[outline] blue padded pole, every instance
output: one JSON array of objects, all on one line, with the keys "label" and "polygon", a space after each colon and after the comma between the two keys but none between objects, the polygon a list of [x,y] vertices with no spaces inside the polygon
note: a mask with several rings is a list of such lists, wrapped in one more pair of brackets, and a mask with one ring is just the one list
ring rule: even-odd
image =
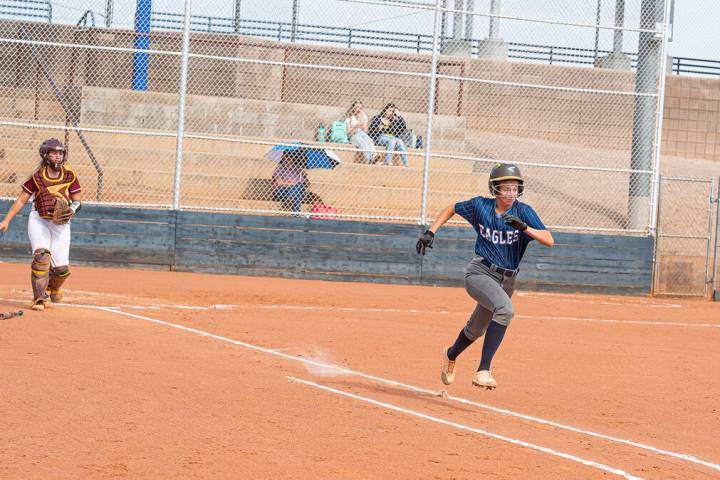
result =
[{"label": "blue padded pole", "polygon": [[134,44],[136,51],[134,55],[133,78],[133,90],[147,90],[148,78],[149,54],[141,50],[148,50],[150,45],[150,40],[149,35],[151,24],[152,4],[152,0],[137,0],[135,19],[135,30],[136,34]]}]

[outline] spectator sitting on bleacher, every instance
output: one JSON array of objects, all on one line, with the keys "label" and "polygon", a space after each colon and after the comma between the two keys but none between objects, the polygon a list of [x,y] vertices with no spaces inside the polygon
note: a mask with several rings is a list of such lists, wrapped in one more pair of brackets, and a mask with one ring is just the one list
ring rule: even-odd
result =
[{"label": "spectator sitting on bleacher", "polygon": [[374,117],[370,123],[369,134],[376,144],[386,147],[385,165],[391,165],[393,156],[395,149],[399,152],[403,163],[407,168],[408,164],[408,158],[404,141],[400,138],[407,130],[406,122],[401,116],[397,114],[397,108],[393,103],[389,103],[383,109],[380,114]]},{"label": "spectator sitting on bleacher", "polygon": [[373,163],[375,153],[375,144],[368,134],[368,119],[363,109],[362,102],[355,100],[347,111],[345,121],[350,142],[357,147],[361,151],[364,161],[369,164]]},{"label": "spectator sitting on bleacher", "polygon": [[284,210],[289,210],[295,213],[300,212],[302,203],[308,182],[307,175],[304,167],[306,160],[303,153],[299,150],[291,151],[287,150],[283,152],[280,162],[273,172],[272,177],[273,197],[274,201],[282,202]]}]

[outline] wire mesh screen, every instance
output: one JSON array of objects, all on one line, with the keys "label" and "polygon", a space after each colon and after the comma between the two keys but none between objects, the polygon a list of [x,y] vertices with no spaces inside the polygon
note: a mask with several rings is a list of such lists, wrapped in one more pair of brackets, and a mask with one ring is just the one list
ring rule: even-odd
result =
[{"label": "wire mesh screen", "polygon": [[[177,117],[179,57],[180,42],[173,36],[154,35],[148,44],[148,35],[130,30],[100,28],[93,13],[99,2],[75,1],[71,9],[54,9],[54,16],[43,19],[10,20],[0,14],[0,53],[1,72],[0,133],[4,158],[0,168],[0,197],[15,197],[19,191],[19,186],[39,164],[38,147],[44,139],[56,137],[66,145],[68,163],[78,172],[86,199],[103,203],[169,207],[172,202]],[[154,96],[152,104],[136,100],[152,90]],[[44,2],[19,2],[15,3],[31,9]]]},{"label": "wire mesh screen", "polygon": [[[643,234],[652,229],[656,147],[664,60],[666,3],[662,0],[630,0],[611,2],[557,0],[539,3],[528,0],[477,2],[470,0],[293,0],[200,0],[164,3],[147,0],[80,0],[64,6],[38,0],[0,0],[0,6],[13,4],[12,16],[0,7],[0,88],[0,130],[4,159],[0,173],[0,196],[12,197],[37,162],[37,145],[51,135],[68,143],[69,161],[79,172],[88,197],[103,203],[351,219],[428,222],[448,203],[487,193],[487,173],[495,162],[518,163],[527,180],[526,197],[551,228]],[[524,44],[564,48],[565,57],[538,60]],[[592,51],[592,61],[572,61],[572,48]],[[190,32],[187,52],[182,43],[186,16]],[[181,91],[182,72],[187,72],[186,88]]]},{"label": "wire mesh screen", "polygon": [[712,275],[711,264],[711,254],[714,224],[714,203],[715,189],[714,180],[676,177],[661,177],[661,202],[659,212],[656,252],[656,263],[655,294],[705,296]]}]

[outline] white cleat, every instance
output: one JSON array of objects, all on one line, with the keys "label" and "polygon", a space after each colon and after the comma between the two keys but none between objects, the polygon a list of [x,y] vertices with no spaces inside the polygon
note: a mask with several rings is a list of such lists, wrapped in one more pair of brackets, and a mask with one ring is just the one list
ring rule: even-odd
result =
[{"label": "white cleat", "polygon": [[479,370],[475,375],[472,381],[472,384],[477,387],[484,388],[488,390],[496,389],[497,383],[495,379],[491,376],[490,371],[486,370]]}]

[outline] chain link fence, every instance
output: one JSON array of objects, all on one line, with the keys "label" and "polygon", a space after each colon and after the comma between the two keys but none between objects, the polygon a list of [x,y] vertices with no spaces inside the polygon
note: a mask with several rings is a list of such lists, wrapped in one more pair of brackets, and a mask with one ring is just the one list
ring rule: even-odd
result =
[{"label": "chain link fence", "polygon": [[[0,196],[14,197],[19,184],[36,165],[36,150],[41,140],[52,135],[68,142],[70,162],[84,179],[86,195],[102,203],[273,214],[425,223],[449,203],[487,192],[486,177],[494,162],[517,162],[528,179],[527,201],[536,207],[551,228],[641,234],[654,230],[659,123],[667,44],[665,29],[668,7],[663,0],[620,0],[614,9],[599,8],[597,1],[554,0],[539,8],[536,2],[515,0],[487,5],[471,1],[301,0],[187,1],[153,9],[152,0],[77,0],[70,7],[57,5],[45,18],[0,19],[1,108],[0,121],[4,160],[0,169]],[[318,42],[299,27],[308,23],[349,30],[373,28],[432,39],[429,51],[418,53],[377,46],[366,49]],[[598,48],[594,64],[579,66],[550,65],[508,58],[509,43],[531,43]],[[245,36],[240,22],[224,33],[190,31],[213,16],[260,22],[287,18],[291,28],[276,39]],[[347,131],[352,104],[361,104],[371,140]],[[382,111],[392,102],[408,128],[404,132]],[[386,120],[393,122],[391,136],[378,138]],[[182,31],[162,29],[173,18],[181,23]],[[43,1],[17,2],[13,4],[39,9]]]},{"label": "chain link fence", "polygon": [[715,209],[716,187],[714,179],[706,179],[662,176],[660,184],[660,204],[656,242],[655,280],[654,293],[660,295],[664,294],[682,296],[707,296],[709,287],[713,285],[713,245],[715,225]]},{"label": "chain link fence", "polygon": [[720,301],[720,278],[717,276],[720,275],[720,178],[718,178],[716,185],[714,203],[715,216],[714,217],[714,229],[712,261],[711,265],[712,271],[712,285],[713,291],[711,297],[713,301]]}]

